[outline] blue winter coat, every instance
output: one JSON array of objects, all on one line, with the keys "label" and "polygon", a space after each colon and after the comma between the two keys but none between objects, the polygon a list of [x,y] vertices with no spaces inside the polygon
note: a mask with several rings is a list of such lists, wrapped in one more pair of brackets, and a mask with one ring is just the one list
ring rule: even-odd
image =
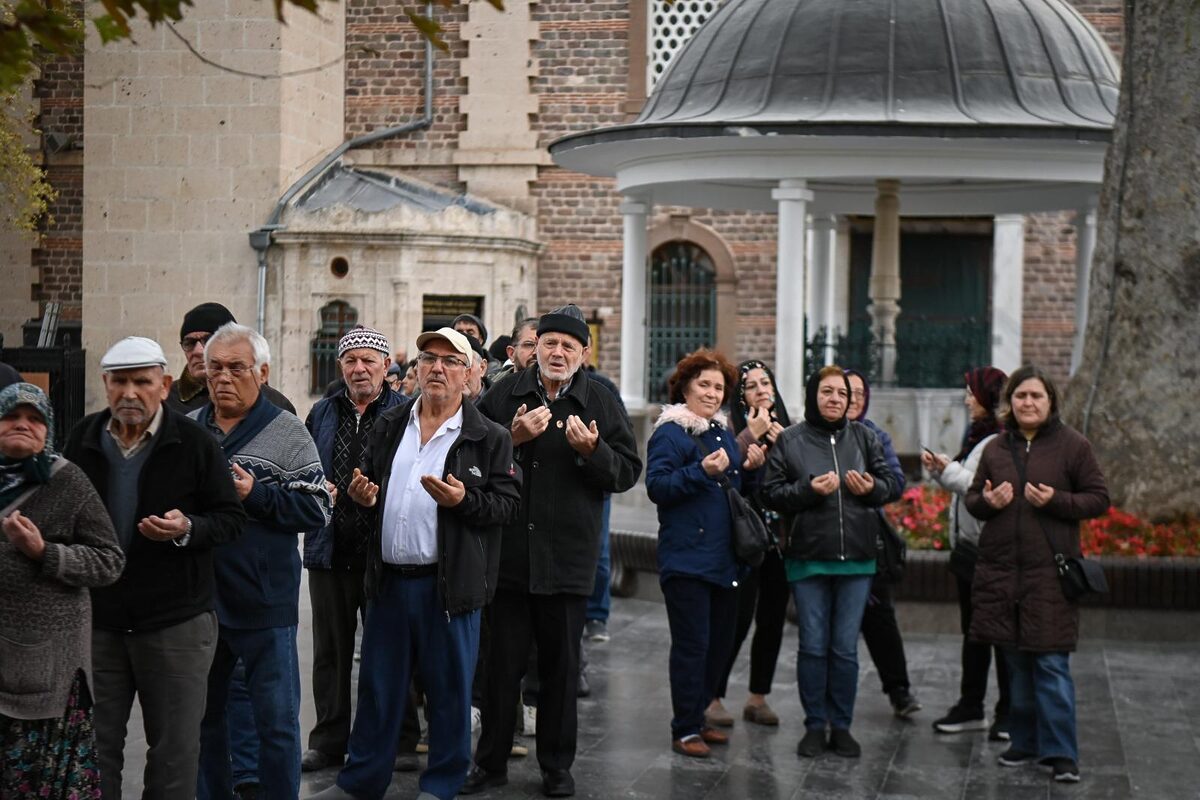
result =
[{"label": "blue winter coat", "polygon": [[660,582],[674,576],[686,576],[728,587],[736,585],[739,571],[732,547],[730,512],[726,494],[716,480],[705,473],[700,463],[705,456],[695,438],[697,433],[710,452],[720,447],[728,452],[730,465],[725,475],[736,490],[742,487],[742,457],[739,453],[734,434],[726,428],[724,416],[719,414],[710,422],[691,412],[682,403],[665,407],[648,442],[646,484],[649,497],[656,504],[659,522],[657,557]]}]

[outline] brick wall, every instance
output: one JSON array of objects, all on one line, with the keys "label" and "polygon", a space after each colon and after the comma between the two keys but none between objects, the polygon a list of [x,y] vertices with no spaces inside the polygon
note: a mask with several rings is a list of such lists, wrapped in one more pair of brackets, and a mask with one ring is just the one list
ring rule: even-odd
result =
[{"label": "brick wall", "polygon": [[1024,361],[1034,363],[1047,370],[1056,381],[1064,382],[1068,376],[1075,329],[1074,321],[1076,280],[1075,273],[1076,233],[1074,212],[1027,215],[1025,231],[1025,264],[1023,290],[1024,300],[1022,336],[1022,353]]},{"label": "brick wall", "polygon": [[53,133],[69,137],[72,144],[60,153],[46,155],[47,180],[58,194],[50,209],[51,220],[40,225],[38,244],[32,252],[32,265],[37,269],[38,281],[31,288],[31,299],[39,303],[39,311],[45,302],[60,302],[62,319],[80,319],[82,314],[83,166],[79,148],[83,145],[83,61],[81,57],[55,57],[45,63],[34,85],[33,96],[39,110],[35,125],[44,134]]}]

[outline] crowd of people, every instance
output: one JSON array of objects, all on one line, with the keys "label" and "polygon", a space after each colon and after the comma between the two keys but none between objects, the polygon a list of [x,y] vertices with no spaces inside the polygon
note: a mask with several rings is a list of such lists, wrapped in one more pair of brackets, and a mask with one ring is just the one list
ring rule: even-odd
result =
[{"label": "crowd of people", "polygon": [[[395,353],[384,333],[358,325],[338,342],[339,377],[301,422],[289,400],[271,386],[269,344],[218,303],[204,303],[185,314],[178,339],[187,366],[175,381],[160,343],[133,335],[114,344],[100,360],[107,407],[86,417],[55,447],[53,410],[43,391],[13,375],[0,398],[0,747],[5,759],[0,795],[9,798],[120,798],[128,722],[137,699],[147,742],[144,798],[298,798],[301,772],[340,767],[334,784],[316,798],[383,798],[396,770],[421,770],[419,800],[450,800],[507,784],[509,758],[527,753],[517,735],[533,735],[545,797],[573,796],[578,697],[589,692],[583,640],[608,641],[608,524],[612,495],[635,487],[643,467],[629,417],[611,380],[585,366],[593,342],[583,314],[572,304],[522,322],[488,352],[484,323],[470,314],[416,338],[414,359]],[[749,693],[740,717],[753,725],[783,724],[768,703],[790,601],[798,624],[797,682],[805,717],[797,755],[860,756],[852,728],[861,633],[897,717],[918,713],[887,576],[876,570],[886,522],[880,508],[900,497],[906,478],[887,433],[867,419],[871,387],[862,373],[822,366],[806,382],[802,419],[793,424],[767,363],[749,359],[736,367],[718,352],[700,348],[677,363],[646,451],[645,488],[658,513],[658,568],[670,631],[671,748],[683,757],[705,758],[730,740],[734,717],[723,705],[735,659],[751,628]],[[964,376],[971,424],[955,457],[925,451],[924,470],[954,494],[950,532],[963,628],[961,697],[933,726],[946,735],[978,730],[1010,743],[999,764],[1044,763],[1059,782],[1080,779],[1069,654],[1078,638],[1078,608],[1060,590],[1053,554],[1079,555],[1078,522],[1107,508],[1106,484],[1086,440],[1061,422],[1054,382],[1032,366],[1007,375],[985,366]],[[302,744],[297,634],[303,569],[312,605],[314,726]],[[754,567],[735,556],[730,492],[743,495],[768,532],[769,547]],[[983,707],[993,659],[1000,696],[990,722]],[[359,658],[357,702],[350,695]]]}]

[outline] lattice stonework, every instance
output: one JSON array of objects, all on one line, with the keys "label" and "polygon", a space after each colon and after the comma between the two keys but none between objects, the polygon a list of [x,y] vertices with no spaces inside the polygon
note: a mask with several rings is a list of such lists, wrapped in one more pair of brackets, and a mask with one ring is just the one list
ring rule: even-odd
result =
[{"label": "lattice stonework", "polygon": [[650,24],[650,57],[648,61],[648,82],[652,87],[664,73],[673,58],[720,5],[720,0],[677,0],[669,3],[664,0],[653,0],[649,5],[651,17]]}]

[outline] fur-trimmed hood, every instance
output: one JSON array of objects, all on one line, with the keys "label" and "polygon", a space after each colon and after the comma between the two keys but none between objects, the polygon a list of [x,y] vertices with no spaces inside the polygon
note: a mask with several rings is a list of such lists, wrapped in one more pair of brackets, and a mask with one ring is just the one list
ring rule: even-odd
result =
[{"label": "fur-trimmed hood", "polygon": [[[688,409],[685,403],[678,403],[665,406],[653,427],[657,429],[667,423],[676,423],[691,435],[696,436],[701,435],[710,428],[710,421],[705,419]],[[728,430],[728,423],[726,415],[723,410],[718,410],[711,421]]]}]

